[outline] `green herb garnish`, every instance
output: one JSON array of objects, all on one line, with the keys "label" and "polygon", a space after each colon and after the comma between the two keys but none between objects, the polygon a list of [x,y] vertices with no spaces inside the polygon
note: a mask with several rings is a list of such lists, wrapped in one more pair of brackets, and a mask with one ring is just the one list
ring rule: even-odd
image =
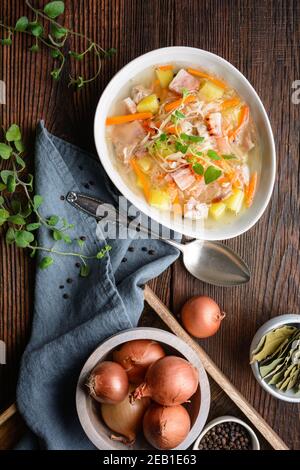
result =
[{"label": "green herb garnish", "polygon": [[222,158],[226,160],[234,159],[238,159],[237,158],[235,155],[231,154],[222,154]]},{"label": "green herb garnish", "polygon": [[0,226],[6,227],[6,234],[5,238],[7,244],[14,244],[19,248],[27,248],[31,250],[31,258],[35,255],[36,251],[41,251],[48,254],[40,261],[39,266],[42,270],[51,266],[55,262],[51,255],[68,256],[78,257],[82,261],[81,270],[86,276],[89,271],[88,260],[95,259],[101,259],[111,248],[108,244],[100,251],[94,255],[85,255],[79,252],[73,251],[58,250],[55,246],[51,247],[39,246],[34,232],[42,226],[46,227],[54,240],[71,246],[75,241],[81,249],[84,243],[81,239],[72,239],[68,232],[74,228],[74,224],[70,224],[66,219],[55,214],[44,217],[39,210],[43,203],[43,197],[37,194],[33,194],[33,175],[22,176],[26,167],[23,157],[24,146],[22,139],[21,131],[19,125],[13,124],[6,132],[2,142],[0,142],[0,157],[10,163],[10,169],[0,171]]},{"label": "green herb garnish", "polygon": [[[26,15],[19,18],[14,26],[7,25],[0,22],[0,27],[7,31],[7,37],[0,40],[0,44],[4,46],[11,46],[14,33],[26,34],[35,41],[29,49],[32,53],[38,53],[42,46],[47,48],[52,57],[56,60],[57,65],[53,69],[50,74],[54,80],[59,80],[66,61],[69,56],[73,58],[77,61],[83,60],[86,54],[90,54],[97,60],[97,69],[95,74],[91,77],[85,78],[79,74],[77,77],[70,77],[69,85],[74,85],[78,88],[82,88],[86,84],[92,82],[99,76],[101,69],[102,59],[112,55],[117,51],[113,48],[105,51],[101,46],[82,33],[73,31],[57,22],[57,18],[65,12],[65,1],[51,1],[46,4],[43,9],[35,8],[29,0],[24,1],[33,14],[33,18],[29,19]],[[67,45],[69,39],[79,37],[86,42],[86,49],[79,52],[68,49]]]},{"label": "green herb garnish", "polygon": [[208,184],[216,180],[222,175],[222,171],[213,166],[209,166],[206,170],[204,174],[204,175],[205,184]]},{"label": "green herb garnish", "polygon": [[204,173],[204,169],[203,165],[197,162],[198,163],[195,163],[192,167],[193,171],[197,174],[199,175],[203,175]]},{"label": "green herb garnish", "polygon": [[185,87],[184,87],[180,90],[182,91],[183,99],[190,95],[190,91]]},{"label": "green herb garnish", "polygon": [[195,143],[199,143],[204,141],[204,137],[200,136],[189,135],[184,133],[181,133],[180,136],[181,139],[187,142]]},{"label": "green herb garnish", "polygon": [[221,158],[215,151],[210,149],[211,150],[208,150],[207,154],[210,159],[215,160],[220,160]]},{"label": "green herb garnish", "polygon": [[162,142],[167,140],[167,136],[166,133],[162,133],[159,138],[158,140]]},{"label": "green herb garnish", "polygon": [[176,151],[179,151],[184,154],[186,153],[188,149],[188,145],[184,145],[180,143],[182,142],[176,141],[175,145]]}]

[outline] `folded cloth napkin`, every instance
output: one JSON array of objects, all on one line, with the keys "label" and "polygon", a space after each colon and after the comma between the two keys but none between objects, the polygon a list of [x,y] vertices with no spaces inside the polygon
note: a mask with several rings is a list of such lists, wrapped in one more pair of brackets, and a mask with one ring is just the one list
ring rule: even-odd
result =
[{"label": "folded cloth napkin", "polygon": [[[42,448],[47,449],[68,449],[77,450],[94,448],[85,435],[78,420],[75,405],[76,382],[84,362],[95,348],[108,337],[122,330],[136,326],[143,308],[143,284],[164,271],[178,256],[177,250],[157,240],[106,240],[96,228],[96,223],[94,219],[72,207],[66,202],[65,197],[68,191],[84,192],[112,203],[113,195],[106,184],[107,180],[99,161],[84,151],[50,134],[41,123],[38,128],[35,155],[36,193],[42,195],[44,202],[40,209],[46,217],[56,214],[66,218],[70,223],[75,223],[71,238],[86,237],[84,254],[94,254],[108,243],[113,248],[102,260],[91,260],[91,275],[86,278],[79,277],[77,258],[55,256],[55,264],[45,270],[37,269],[35,291],[34,313],[31,338],[22,359],[17,391],[17,401],[18,407],[32,433],[19,443],[18,449]],[[40,245],[52,248],[53,242],[47,229],[40,229],[39,238]],[[80,248],[73,245],[69,246],[75,251]],[[57,248],[65,248],[58,241]]]}]

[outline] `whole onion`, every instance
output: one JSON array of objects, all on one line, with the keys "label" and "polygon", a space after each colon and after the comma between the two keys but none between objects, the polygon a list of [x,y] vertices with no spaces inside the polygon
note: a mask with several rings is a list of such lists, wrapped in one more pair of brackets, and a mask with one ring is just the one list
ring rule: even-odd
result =
[{"label": "whole onion", "polygon": [[181,312],[181,317],[184,328],[192,335],[198,338],[206,338],[215,334],[218,330],[222,321],[225,317],[225,313],[221,311],[217,303],[211,298],[204,296],[197,296],[199,297],[194,297],[187,301],[184,305]]},{"label": "whole onion", "polygon": [[196,368],[185,359],[175,356],[167,356],[160,359],[151,365],[146,373],[145,380],[141,385],[136,388],[131,397],[131,401],[145,397],[150,397],[159,404],[167,406],[178,405],[188,401],[191,396],[195,393],[198,386],[199,378]]},{"label": "whole onion", "polygon": [[[141,430],[144,413],[149,406],[151,401],[149,398],[144,398],[132,404],[129,400],[129,394],[128,394],[123,401],[115,405],[107,404],[101,404],[101,411],[102,417],[106,425],[114,432],[119,435],[111,435],[111,440],[116,440],[129,445],[134,443],[137,432]],[[135,386],[131,386],[129,393],[133,390]]]},{"label": "whole onion", "polygon": [[147,410],[144,416],[143,423],[143,429],[145,437],[150,444],[157,449],[165,450],[177,447],[187,436],[190,430],[191,424],[190,416],[185,408],[181,405],[165,407],[157,404],[152,404]]},{"label": "whole onion", "polygon": [[135,340],[124,343],[119,349],[114,351],[113,356],[114,361],[118,362],[126,370],[128,377],[130,383],[139,384],[143,381],[148,368],[152,363],[165,356],[165,353],[160,344],[155,341],[149,340]]},{"label": "whole onion", "polygon": [[99,402],[104,403],[115,404],[121,402],[128,395],[129,385],[128,378],[125,370],[117,363],[110,361],[104,361],[96,366],[92,371],[89,377],[87,385],[91,396]]}]

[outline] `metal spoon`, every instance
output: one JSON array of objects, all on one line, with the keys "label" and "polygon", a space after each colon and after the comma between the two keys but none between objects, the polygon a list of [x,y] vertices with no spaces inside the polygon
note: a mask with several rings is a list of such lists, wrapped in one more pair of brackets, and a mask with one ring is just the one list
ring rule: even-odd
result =
[{"label": "metal spoon", "polygon": [[[196,278],[204,282],[218,286],[234,286],[247,283],[250,279],[250,272],[248,266],[240,256],[228,247],[217,241],[196,240],[183,244],[177,241],[163,238],[158,236],[162,241],[175,247],[181,251],[183,255],[183,262],[187,270]],[[125,214],[121,214],[112,206],[98,199],[82,194],[74,192],[69,192],[66,199],[72,205],[99,220],[104,219],[104,214],[99,215],[99,207],[105,207],[105,220],[109,220],[116,224],[116,214],[118,217],[118,223],[127,226],[133,221]],[[149,234],[149,230],[145,227],[139,224],[139,230]]]}]

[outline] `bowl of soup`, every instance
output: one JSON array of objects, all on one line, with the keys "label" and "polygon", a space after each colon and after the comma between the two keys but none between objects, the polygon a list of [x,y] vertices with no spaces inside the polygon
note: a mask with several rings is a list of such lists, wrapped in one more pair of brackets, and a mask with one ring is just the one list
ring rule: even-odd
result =
[{"label": "bowl of soup", "polygon": [[105,89],[99,101],[96,112],[94,126],[95,141],[100,160],[108,175],[121,194],[140,211],[151,219],[169,229],[191,237],[209,240],[223,240],[235,237],[247,231],[259,220],[267,206],[272,193],[275,178],[276,158],[274,140],[269,120],[261,100],[247,79],[232,65],[217,55],[198,49],[186,47],[170,47],[152,51],[132,61],[117,73]]}]

